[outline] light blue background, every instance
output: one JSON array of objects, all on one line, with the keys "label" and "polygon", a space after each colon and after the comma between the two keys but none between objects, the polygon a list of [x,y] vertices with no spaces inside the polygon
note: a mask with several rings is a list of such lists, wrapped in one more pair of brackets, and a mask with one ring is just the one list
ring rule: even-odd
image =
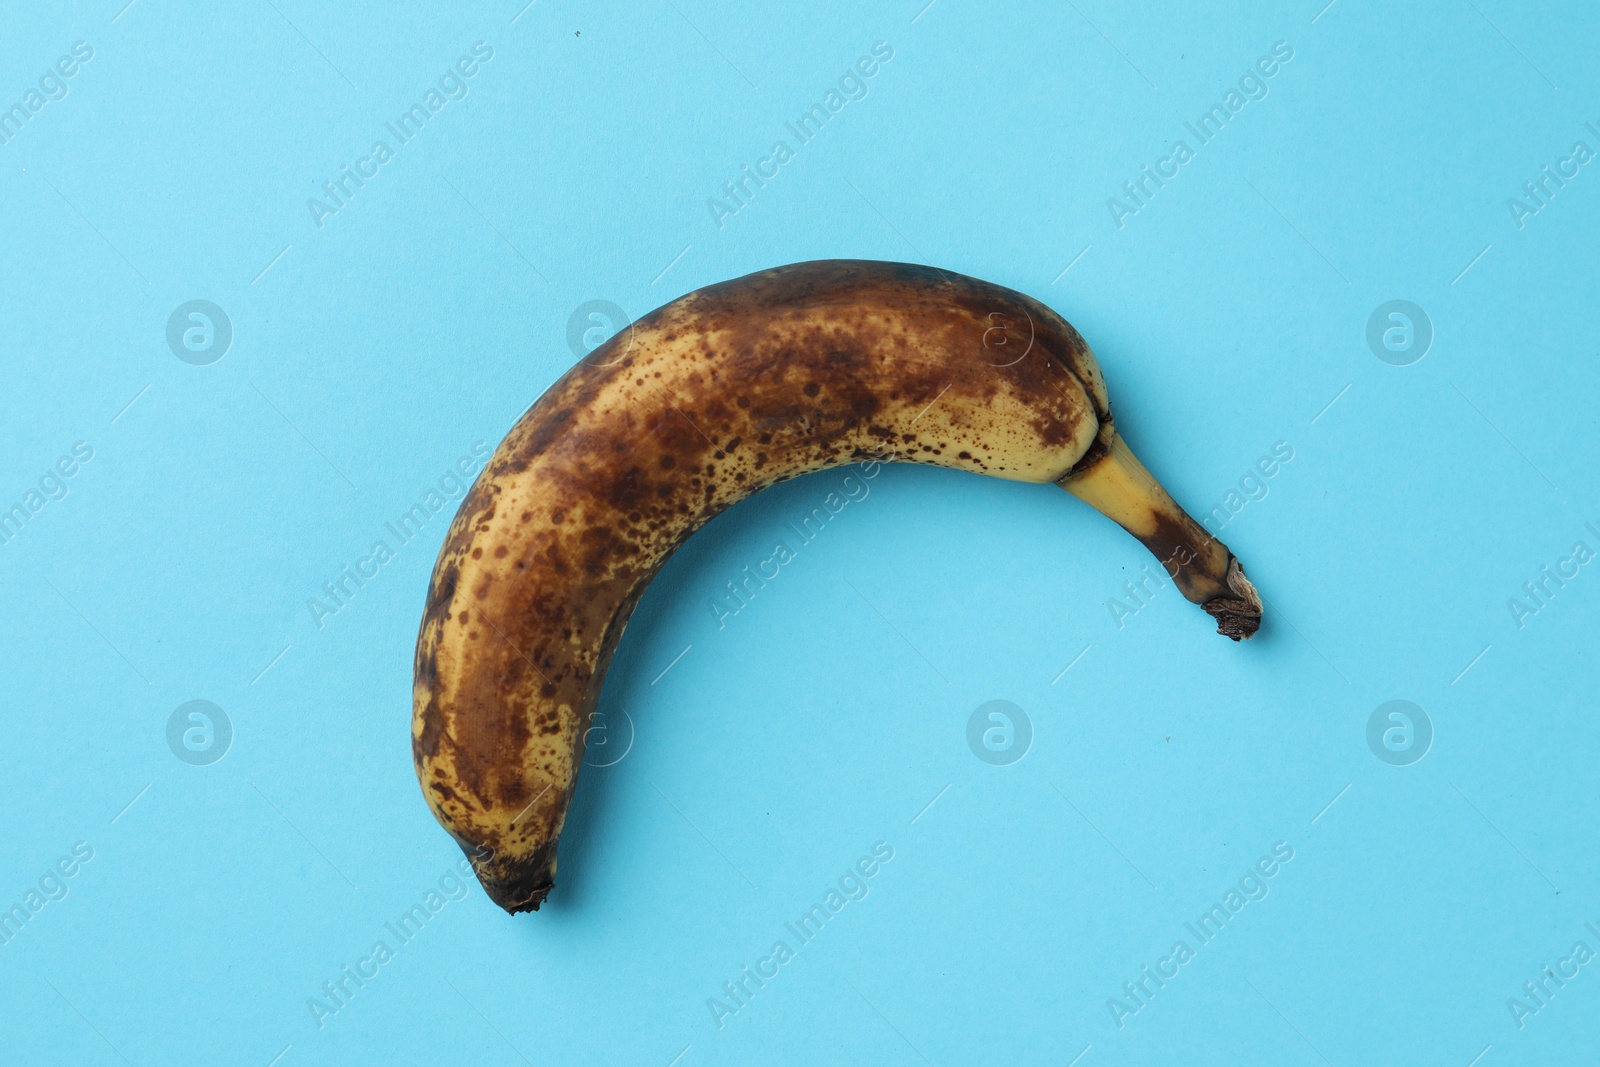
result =
[{"label": "light blue background", "polygon": [[[1520,230],[1505,203],[1600,122],[1592,8],[1502,0],[1164,5],[933,2],[787,4],[510,2],[430,6],[111,1],[7,7],[0,17],[0,104],[9,106],[80,39],[95,56],[0,152],[1,504],[8,507],[80,439],[95,455],[0,553],[0,644],[7,648],[0,907],[19,900],[80,839],[95,855],[0,953],[0,1044],[10,1062],[105,1064],[595,1063],[1456,1064],[1589,1063],[1600,1035],[1600,964],[1591,964],[1520,1030],[1505,1003],[1600,921],[1594,655],[1600,570],[1588,566],[1519,630],[1506,602],[1600,523],[1594,321],[1600,174],[1592,163]],[[609,677],[601,707],[636,731],[625,759],[584,774],[548,907],[510,919],[472,886],[320,1027],[307,1006],[460,858],[423,806],[409,758],[410,665],[425,585],[448,515],[440,516],[320,629],[306,605],[480,439],[491,444],[571,362],[567,319],[585,300],[610,299],[635,316],[699,286],[783,262],[830,256],[927,261],[1032,293],[1070,317],[1099,353],[1125,436],[1182,503],[1204,513],[1281,440],[1295,456],[1222,532],[1271,604],[1261,637],[1235,647],[1169,588],[1118,629],[1106,605],[1149,559],[1135,542],[1062,492],[928,469],[889,468],[740,613],[718,629],[709,600],[842,478],[830,472],[778,487],[722,516],[672,560],[643,601]],[[721,1030],[706,1004],[879,839],[895,858]],[[481,39],[495,58],[320,230],[305,203]],[[1280,839],[1295,859],[1120,1031],[1106,1005]],[[1280,40],[1295,58],[1121,230],[1105,204]],[[707,204],[879,40],[894,58],[746,207],[717,227]],[[1390,698],[1421,704],[1437,733],[1421,763],[1389,767],[1366,747],[1367,717]],[[1395,297],[1422,305],[1436,333],[1425,359],[1395,368],[1367,349],[1368,314]],[[221,762],[190,767],[166,747],[167,716],[191,698],[224,707],[236,734]],[[197,297],[224,307],[236,336],[219,363],[192,367],[166,347],[167,316]],[[967,716],[992,698],[1020,704],[1035,730],[1025,759],[996,768],[967,750]]]}]

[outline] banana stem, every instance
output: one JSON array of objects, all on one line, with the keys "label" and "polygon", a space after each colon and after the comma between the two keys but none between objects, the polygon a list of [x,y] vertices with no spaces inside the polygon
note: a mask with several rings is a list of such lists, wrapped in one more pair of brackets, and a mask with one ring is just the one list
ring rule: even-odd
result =
[{"label": "banana stem", "polygon": [[1093,462],[1064,476],[1057,484],[1122,526],[1149,549],[1184,596],[1217,618],[1218,632],[1236,641],[1251,637],[1259,628],[1262,612],[1261,598],[1228,548],[1183,511],[1129,449],[1120,435],[1113,434],[1109,447]]}]

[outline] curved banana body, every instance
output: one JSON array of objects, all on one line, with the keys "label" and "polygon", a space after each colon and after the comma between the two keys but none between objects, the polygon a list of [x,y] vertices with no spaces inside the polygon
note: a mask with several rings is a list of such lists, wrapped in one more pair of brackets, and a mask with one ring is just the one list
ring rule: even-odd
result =
[{"label": "curved banana body", "polygon": [[1037,301],[1001,287],[927,267],[866,261],[822,261],[777,268],[696,291],[653,312],[603,345],[554,384],[511,429],[459,509],[435,566],[415,658],[413,751],[422,791],[436,817],[468,853],[489,896],[511,913],[538,908],[554,884],[557,842],[572,798],[587,728],[612,656],[644,588],[674,549],[720,511],[767,486],[807,472],[867,459],[919,462],[1027,482],[1059,482],[1130,530],[1157,554],[1184,595],[1207,608],[1235,641],[1256,631],[1261,604],[1230,553],[1177,507],[1114,433],[1103,377],[1088,346],[1067,322]]}]

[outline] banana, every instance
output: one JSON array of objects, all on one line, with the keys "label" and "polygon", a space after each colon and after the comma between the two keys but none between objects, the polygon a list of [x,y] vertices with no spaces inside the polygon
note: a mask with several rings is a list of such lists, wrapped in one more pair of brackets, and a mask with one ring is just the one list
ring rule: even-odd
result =
[{"label": "banana", "polygon": [[459,508],[433,571],[415,657],[413,755],[422,791],[435,816],[467,853],[488,895],[509,913],[538,909],[553,886],[558,843],[606,671],[638,599],[668,556],[702,525],[732,504],[784,479],[850,462],[892,460],[930,464],[1019,481],[1058,484],[1123,526],[1154,553],[1185,597],[1214,615],[1220,632],[1237,641],[1257,631],[1262,603],[1230,551],[1182,511],[1130,451],[1114,428],[1101,371],[1086,343],[1066,320],[1024,294],[930,267],[869,261],[818,261],[771,269],[689,293],[642,318],[575,365],[528,410],[505,437]]}]

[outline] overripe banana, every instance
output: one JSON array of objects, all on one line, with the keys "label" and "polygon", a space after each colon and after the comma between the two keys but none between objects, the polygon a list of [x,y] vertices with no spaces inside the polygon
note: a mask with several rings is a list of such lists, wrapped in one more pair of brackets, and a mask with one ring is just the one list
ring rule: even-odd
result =
[{"label": "overripe banana", "polygon": [[415,658],[413,740],[415,766],[429,807],[471,858],[487,894],[510,913],[537,909],[554,884],[557,845],[580,767],[585,733],[623,630],[645,587],[674,549],[716,514],[765,487],[807,472],[871,459],[919,462],[1028,482],[1056,483],[1121,524],[1154,552],[1184,596],[1215,616],[1220,632],[1238,641],[1258,628],[1262,603],[1230,552],[1180,509],[1128,449],[1114,429],[1102,375],[1088,346],[1067,322],[1036,300],[1005,288],[928,267],[867,261],[819,261],[771,269],[693,292],[647,315],[574,366],[525,413],[501,443],[455,516],[433,573]]}]

